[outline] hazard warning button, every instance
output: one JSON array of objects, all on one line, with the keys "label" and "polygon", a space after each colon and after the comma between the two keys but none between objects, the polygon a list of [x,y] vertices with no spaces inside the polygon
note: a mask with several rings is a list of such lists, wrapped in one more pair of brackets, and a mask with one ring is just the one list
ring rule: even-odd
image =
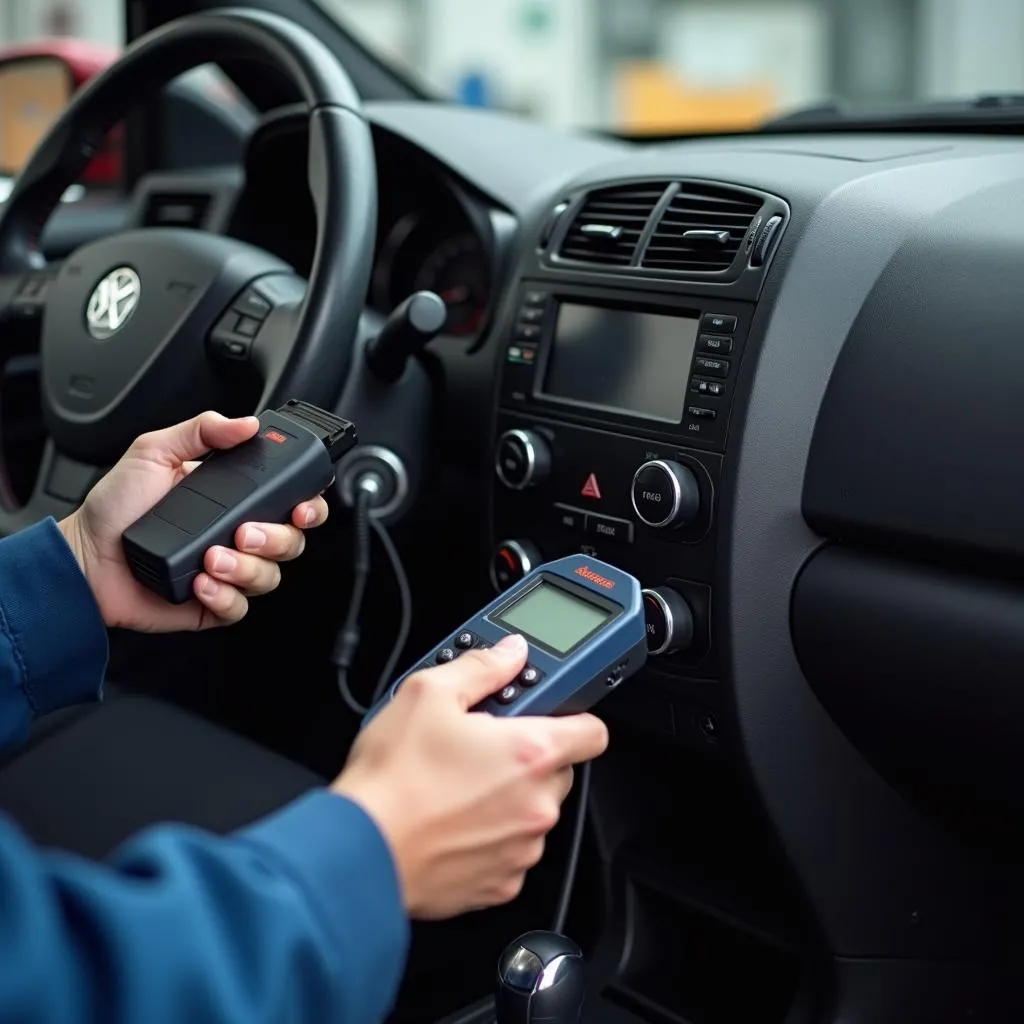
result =
[{"label": "hazard warning button", "polygon": [[586,479],[580,491],[580,495],[586,498],[598,500],[602,499],[602,494],[596,474],[592,471]]}]

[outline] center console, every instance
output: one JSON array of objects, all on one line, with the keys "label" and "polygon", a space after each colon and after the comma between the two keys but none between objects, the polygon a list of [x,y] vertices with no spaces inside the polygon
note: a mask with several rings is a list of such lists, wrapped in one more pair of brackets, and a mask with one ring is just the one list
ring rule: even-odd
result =
[{"label": "center console", "polygon": [[[494,465],[493,529],[497,542],[490,567],[491,581],[499,591],[511,585],[537,563],[580,551],[617,565],[635,575],[645,587],[649,641],[658,674],[679,679],[714,680],[718,674],[718,650],[711,622],[715,570],[717,497],[736,389],[737,369],[743,357],[753,307],[751,303],[543,282],[526,278],[519,286],[516,320],[504,350]],[[677,707],[662,702],[641,712],[647,724],[677,734]],[[705,710],[691,717],[706,741],[715,741],[716,720]]]}]

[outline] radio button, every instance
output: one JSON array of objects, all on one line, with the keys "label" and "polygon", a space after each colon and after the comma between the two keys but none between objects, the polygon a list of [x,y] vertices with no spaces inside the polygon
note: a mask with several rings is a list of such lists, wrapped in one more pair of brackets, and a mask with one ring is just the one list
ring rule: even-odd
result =
[{"label": "radio button", "polygon": [[586,517],[586,531],[588,535],[620,543],[629,544],[633,543],[633,524],[628,521],[610,517],[588,513]]},{"label": "radio button", "polygon": [[692,644],[694,632],[694,618],[692,610],[684,598],[675,590],[667,586],[643,590],[648,653],[652,655],[669,654],[688,649]]},{"label": "radio button", "polygon": [[641,521],[650,527],[659,529],[674,528],[689,524],[696,518],[700,510],[700,489],[694,473],[687,467],[678,463],[662,460],[654,460],[643,464],[637,471],[633,479],[631,498],[634,510]]},{"label": "radio button", "polygon": [[728,376],[730,365],[728,360],[709,357],[697,356],[694,360],[694,369],[701,374],[718,377],[724,377]]},{"label": "radio button", "polygon": [[733,345],[733,339],[729,337],[725,337],[716,335],[701,335],[698,340],[698,351],[721,355],[726,355],[732,352]]},{"label": "radio button", "polygon": [[706,407],[690,406],[687,410],[688,416],[697,419],[714,420],[717,416],[717,411]]},{"label": "radio button", "polygon": [[550,473],[551,465],[550,451],[544,439],[531,430],[514,429],[505,432],[498,441],[495,465],[496,474],[505,486],[513,490],[522,490],[545,480]]},{"label": "radio button", "polygon": [[545,302],[547,297],[545,292],[536,290],[527,290],[524,295],[524,304],[531,306],[542,306]]},{"label": "radio button", "polygon": [[536,323],[542,320],[544,315],[544,309],[541,307],[526,306],[520,310],[520,321],[523,323]]},{"label": "radio button", "polygon": [[554,509],[556,521],[561,528],[574,532],[583,533],[585,526],[585,514],[582,510],[576,509],[570,506],[555,504]]},{"label": "radio button", "polygon": [[491,581],[497,591],[503,592],[522,579],[543,562],[543,557],[534,544],[525,540],[506,540],[499,545],[492,558],[490,569]]},{"label": "radio button", "polygon": [[737,323],[737,316],[708,313],[703,316],[702,321],[701,330],[706,332],[730,334],[735,331]]},{"label": "radio button", "polygon": [[515,334],[515,338],[520,341],[535,341],[539,338],[540,330],[538,326],[531,324],[520,324],[516,326]]},{"label": "radio button", "polygon": [[725,395],[727,386],[724,382],[715,380],[708,380],[700,378],[692,378],[690,385],[690,390],[697,393],[704,394],[715,397],[721,397]]}]

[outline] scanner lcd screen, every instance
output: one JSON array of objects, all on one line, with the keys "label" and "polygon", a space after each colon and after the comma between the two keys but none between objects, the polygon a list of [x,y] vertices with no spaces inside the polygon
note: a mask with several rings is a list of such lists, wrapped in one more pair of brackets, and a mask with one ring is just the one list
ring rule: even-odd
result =
[{"label": "scanner lcd screen", "polygon": [[501,611],[495,621],[562,655],[567,654],[591,635],[613,616],[613,612],[590,602],[546,581],[542,581],[519,599]]}]

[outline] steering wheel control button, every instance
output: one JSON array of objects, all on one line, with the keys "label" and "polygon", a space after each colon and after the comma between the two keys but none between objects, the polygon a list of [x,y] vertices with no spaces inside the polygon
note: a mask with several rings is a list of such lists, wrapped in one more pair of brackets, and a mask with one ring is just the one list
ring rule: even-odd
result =
[{"label": "steering wheel control button", "polygon": [[558,526],[573,533],[583,533],[585,528],[586,513],[570,506],[555,503],[554,508],[555,520]]},{"label": "steering wheel control button", "polygon": [[234,310],[240,315],[253,318],[261,322],[271,313],[271,302],[254,288],[250,287],[244,291],[234,304]]},{"label": "steering wheel control button", "polygon": [[259,330],[261,322],[255,318],[247,316],[240,316],[237,321],[235,327],[235,332],[240,335],[247,338],[251,338],[255,337]]},{"label": "steering wheel control button", "polygon": [[234,360],[243,361],[248,359],[253,341],[261,325],[259,321],[253,318],[241,316],[233,310],[229,310],[220,320],[210,335],[210,345],[215,354]]},{"label": "steering wheel control button", "polygon": [[522,687],[528,688],[536,685],[542,679],[542,674],[540,670],[533,666],[527,665],[519,674],[517,681]]},{"label": "steering wheel control button", "polygon": [[52,269],[30,273],[22,279],[13,298],[10,309],[17,315],[24,317],[32,317],[38,315],[42,310],[45,303],[47,293],[55,275]]},{"label": "steering wheel control button", "polygon": [[625,544],[633,544],[633,524],[628,521],[606,516],[588,513],[586,517],[586,533],[590,536]]},{"label": "steering wheel control button", "polygon": [[536,547],[530,541],[516,540],[506,540],[499,545],[492,558],[490,569],[491,581],[497,591],[504,591],[526,576],[535,568],[542,563],[543,559]]},{"label": "steering wheel control button", "polygon": [[734,333],[737,325],[737,316],[707,313],[702,318],[701,330],[706,332],[722,334],[730,334]]},{"label": "steering wheel control button", "polygon": [[636,516],[647,526],[659,529],[674,528],[686,525],[694,521],[700,510],[700,492],[698,482],[692,470],[678,463],[664,460],[655,460],[644,463],[637,471],[632,482],[631,499]]},{"label": "steering wheel control button", "polygon": [[692,644],[694,632],[694,622],[692,610],[683,597],[669,586],[643,590],[648,654],[653,655],[664,655],[686,650]]},{"label": "steering wheel control button", "polygon": [[697,393],[707,395],[713,397],[723,397],[726,393],[727,385],[721,381],[698,378],[693,378],[690,385],[690,390]]},{"label": "steering wheel control button", "polygon": [[698,356],[694,360],[694,369],[698,374],[723,378],[728,376],[730,365],[728,360],[710,357]]},{"label": "steering wheel control button", "polygon": [[733,346],[733,340],[731,337],[708,334],[703,334],[698,339],[697,350],[700,352],[705,352],[717,355],[727,355],[731,353]]},{"label": "steering wheel control button", "polygon": [[504,687],[495,695],[494,699],[503,706],[507,706],[513,703],[520,695],[522,691],[520,687],[515,683],[510,683]]},{"label": "steering wheel control button", "polygon": [[473,633],[466,631],[459,634],[454,641],[454,646],[461,650],[467,650],[472,648],[476,642],[476,638]]},{"label": "steering wheel control button", "polygon": [[495,464],[495,470],[498,477],[505,486],[513,490],[523,490],[543,481],[551,474],[551,455],[546,441],[532,430],[512,429],[502,434],[498,442]]},{"label": "steering wheel control button", "polygon": [[456,651],[450,647],[444,647],[437,652],[436,657],[437,664],[446,664],[455,660],[458,655]]}]

